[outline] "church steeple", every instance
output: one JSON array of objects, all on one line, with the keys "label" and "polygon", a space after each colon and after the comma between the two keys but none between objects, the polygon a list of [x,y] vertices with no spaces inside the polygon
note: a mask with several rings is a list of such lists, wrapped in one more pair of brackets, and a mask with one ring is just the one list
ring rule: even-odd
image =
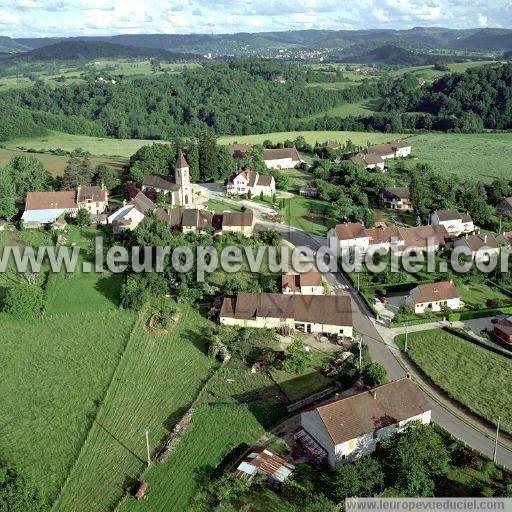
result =
[{"label": "church steeple", "polygon": [[185,158],[182,150],[180,149],[178,153],[178,157],[175,166],[175,170],[187,168],[189,168],[189,166]]},{"label": "church steeple", "polygon": [[186,160],[182,151],[183,150],[179,150],[177,160],[175,166],[175,179],[176,183],[179,187],[179,202],[180,206],[191,206],[193,202],[192,195],[192,191],[190,183],[189,169],[189,165]]}]

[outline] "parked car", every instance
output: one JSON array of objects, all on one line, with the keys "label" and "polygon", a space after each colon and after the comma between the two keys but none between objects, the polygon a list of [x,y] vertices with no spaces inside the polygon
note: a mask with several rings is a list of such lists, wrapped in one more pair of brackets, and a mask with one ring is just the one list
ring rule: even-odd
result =
[{"label": "parked car", "polygon": [[378,294],[377,298],[381,303],[386,304],[389,302],[387,298],[385,296],[379,295]]}]

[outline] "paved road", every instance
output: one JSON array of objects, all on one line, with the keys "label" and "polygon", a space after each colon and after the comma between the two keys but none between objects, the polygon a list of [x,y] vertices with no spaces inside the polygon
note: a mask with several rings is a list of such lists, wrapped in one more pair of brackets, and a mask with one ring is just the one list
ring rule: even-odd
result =
[{"label": "paved road", "polygon": [[[420,385],[426,394],[432,406],[432,417],[435,422],[454,436],[488,457],[493,458],[495,434],[494,428],[466,411],[463,407],[456,403],[412,365],[394,345],[393,336],[381,336],[380,332],[386,332],[377,326],[371,312],[346,277],[340,273],[332,273],[324,276],[336,293],[350,296],[352,300],[354,329],[361,335],[364,341],[368,346],[372,358],[385,366],[390,379],[398,379],[408,374]],[[321,238],[289,227],[281,226],[277,229],[283,232],[283,237],[296,246],[306,246],[316,251],[326,242]],[[512,469],[512,441],[510,437],[502,434],[498,445],[497,462]]]}]

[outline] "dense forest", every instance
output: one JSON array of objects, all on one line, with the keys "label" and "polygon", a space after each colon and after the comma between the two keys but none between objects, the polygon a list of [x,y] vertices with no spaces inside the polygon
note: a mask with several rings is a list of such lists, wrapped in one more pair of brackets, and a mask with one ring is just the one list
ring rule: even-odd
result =
[{"label": "dense forest", "polygon": [[[231,60],[185,71],[179,75],[165,75],[157,77],[143,77],[110,84],[99,84],[92,80],[87,83],[53,88],[40,83],[31,88],[9,91],[0,97],[0,102],[29,111],[35,125],[73,133],[124,138],[140,138],[167,139],[177,135],[195,135],[208,127],[218,134],[247,134],[289,130],[294,128],[300,118],[331,108],[340,102],[340,92],[307,88],[304,74],[295,66],[287,66],[275,61],[254,60],[242,61]],[[286,83],[279,83],[275,78],[283,73],[287,79]]]},{"label": "dense forest", "polygon": [[455,116],[459,118],[468,113],[474,114],[476,124],[480,121],[485,128],[496,129],[512,129],[512,64],[507,64],[499,67],[485,66],[480,68],[470,69],[463,73],[446,75],[437,80],[429,87],[414,89],[403,95],[390,95],[382,105],[385,110],[419,111],[429,113],[435,116]]}]

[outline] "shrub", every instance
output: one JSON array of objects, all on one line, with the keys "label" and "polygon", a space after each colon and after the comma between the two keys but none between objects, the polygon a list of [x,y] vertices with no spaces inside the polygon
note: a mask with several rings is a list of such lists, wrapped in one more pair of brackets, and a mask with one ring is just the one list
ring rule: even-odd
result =
[{"label": "shrub", "polygon": [[385,384],[387,381],[387,371],[385,367],[379,363],[375,362],[371,362],[364,367],[362,372],[362,376],[363,382],[366,386],[373,387],[379,386]]},{"label": "shrub", "polygon": [[12,315],[18,318],[28,318],[36,314],[40,314],[44,307],[44,295],[42,290],[39,286],[28,284],[17,284],[10,288],[7,292],[5,299],[3,311]]},{"label": "shrub", "polygon": [[75,218],[75,222],[78,226],[82,227],[87,226],[90,224],[91,218],[90,212],[84,208],[80,208],[77,213]]},{"label": "shrub", "polygon": [[303,342],[299,340],[295,340],[288,349],[288,355],[287,359],[283,363],[283,370],[289,373],[301,374],[304,373],[310,362],[311,357],[309,353],[304,350],[304,346]]}]

